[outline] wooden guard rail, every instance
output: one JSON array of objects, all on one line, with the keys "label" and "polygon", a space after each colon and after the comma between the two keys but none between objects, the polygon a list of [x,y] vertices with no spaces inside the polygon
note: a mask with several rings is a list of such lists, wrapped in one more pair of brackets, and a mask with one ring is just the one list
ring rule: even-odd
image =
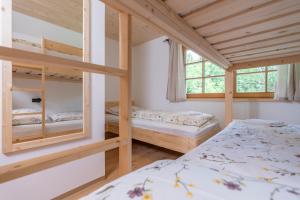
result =
[{"label": "wooden guard rail", "polygon": [[61,164],[85,157],[99,152],[106,151],[122,146],[124,143],[120,137],[116,137],[118,138],[113,138],[108,140],[78,147],[72,149],[59,152],[51,154],[44,156],[36,157],[31,159],[10,164],[0,167],[0,184],[4,182],[36,172],[43,170],[43,169],[52,167]]},{"label": "wooden guard rail", "polygon": [[122,77],[123,76],[127,76],[127,70],[121,69],[95,64],[72,60],[38,53],[30,52],[13,48],[6,47],[0,46],[0,59],[14,62],[27,64],[31,65],[46,66],[50,68],[53,67],[69,69],[76,69],[81,71],[86,72],[96,73]]}]

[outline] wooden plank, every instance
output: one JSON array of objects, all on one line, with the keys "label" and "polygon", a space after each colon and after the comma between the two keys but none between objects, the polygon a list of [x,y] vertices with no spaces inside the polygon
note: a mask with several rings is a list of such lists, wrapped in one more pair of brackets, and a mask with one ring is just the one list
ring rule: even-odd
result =
[{"label": "wooden plank", "polygon": [[274,93],[272,92],[262,92],[246,93],[242,93],[234,92],[234,98],[272,98],[274,97]]},{"label": "wooden plank", "polygon": [[[46,76],[46,80],[49,81],[64,82],[77,83],[81,84],[82,83],[82,79],[77,77],[75,78],[71,77],[69,78],[65,78],[53,76]],[[41,76],[40,75],[32,74],[15,73],[12,74],[13,78],[22,79],[26,79],[41,80]]]},{"label": "wooden plank", "polygon": [[287,43],[280,44],[278,45],[274,45],[267,47],[260,48],[244,51],[242,51],[234,53],[225,54],[223,55],[227,58],[232,58],[242,56],[257,54],[266,53],[264,52],[278,51],[290,48],[300,47],[300,38],[299,36],[299,40]]},{"label": "wooden plank", "polygon": [[128,75],[126,70],[95,64],[72,60],[57,57],[48,55],[44,55],[37,53],[29,52],[12,48],[9,48],[1,46],[0,49],[0,59],[13,61],[14,62],[19,62],[28,64],[39,65],[45,66],[50,68],[53,67],[68,69],[75,69],[80,70],[86,72],[90,72],[94,73],[105,74],[115,76],[124,76]]},{"label": "wooden plank", "polygon": [[119,110],[119,120],[120,134],[120,138],[127,141],[127,145],[120,146],[119,151],[119,171],[120,175],[126,174],[130,172],[132,168],[132,145],[131,122],[131,16],[125,13],[121,12],[119,14],[119,41],[120,57],[119,55],[120,69],[127,70],[127,77],[120,77]]},{"label": "wooden plank", "polygon": [[43,113],[41,112],[31,112],[29,113],[16,113],[12,115],[15,116],[20,116],[33,115],[40,115]]},{"label": "wooden plank", "polygon": [[[12,129],[12,94],[11,90],[12,86],[12,66],[11,62],[5,61],[0,61],[0,64],[2,72],[2,151],[5,153],[12,149],[12,137],[11,133]],[[0,33],[1,31],[0,38],[0,45],[11,47],[12,45],[12,1],[0,0]]]},{"label": "wooden plank", "polygon": [[[91,0],[83,0],[83,53],[82,51],[83,58],[83,62],[90,62],[91,60],[90,56],[91,54],[91,37],[90,39],[91,31]],[[87,72],[83,72],[83,95],[84,93],[83,100],[83,133],[88,137],[91,133],[90,114],[91,108],[90,104],[91,90],[91,74]]]},{"label": "wooden plank", "polygon": [[16,162],[11,164],[5,165],[0,167],[0,183],[1,183],[21,177],[40,171],[59,165],[79,159],[80,159],[93,154],[112,149],[116,148],[123,142],[120,137],[115,138],[91,144],[81,146],[55,153],[45,155],[26,160]]},{"label": "wooden plank", "polygon": [[[299,23],[300,15],[300,11],[298,10],[293,12],[292,12],[283,16],[277,16],[277,18],[272,20],[266,21],[251,25],[249,25],[239,28],[231,30],[226,32],[222,32],[219,34],[211,36],[206,37],[207,41],[213,44],[230,40],[243,37],[244,36],[248,36],[252,34],[261,33],[265,31],[270,31],[275,29],[282,28],[282,26],[293,25],[291,24]],[[202,30],[198,30],[199,34],[204,34],[200,31]]]},{"label": "wooden plank", "polygon": [[300,62],[300,51],[297,55],[285,56],[279,56],[276,58],[263,59],[259,60],[251,61],[247,62],[239,63],[234,64],[232,67],[233,70],[246,68],[250,68],[264,66],[281,65],[285,64],[296,63]]},{"label": "wooden plank", "polygon": [[293,47],[276,51],[272,51],[261,53],[254,54],[242,56],[234,57],[233,58],[229,58],[229,60],[237,62],[238,61],[240,61],[248,59],[260,59],[258,58],[262,59],[267,56],[277,55],[280,56],[282,54],[287,53],[291,53],[298,52],[300,51],[300,47],[298,45],[297,47]]},{"label": "wooden plank", "polygon": [[59,42],[51,41],[53,40],[44,39],[44,48],[51,51],[55,51],[61,53],[71,55],[82,57],[83,56],[82,51],[82,49],[80,48],[65,44]]},{"label": "wooden plank", "polygon": [[234,83],[233,85],[234,71],[231,69],[229,69],[225,71],[225,124],[226,126],[232,121],[233,117],[233,97]]},{"label": "wooden plank", "polygon": [[289,43],[297,41],[300,39],[300,33],[293,33],[295,34],[286,35],[269,39],[263,40],[242,45],[240,45],[233,47],[225,48],[218,51],[224,55],[225,54],[235,53],[250,50],[254,50],[260,48],[269,47],[277,45]]},{"label": "wooden plank", "polygon": [[[278,18],[278,16],[283,16],[296,11],[299,12],[300,8],[300,2],[293,0],[283,0],[285,1],[277,0],[271,1],[264,3],[263,1],[259,2],[259,1],[254,2],[252,1],[243,0],[241,1],[232,1],[235,6],[239,8],[248,5],[248,9],[230,17],[226,17],[216,22],[205,25],[197,29],[203,36],[210,36],[215,35],[229,31],[238,29],[244,27],[250,26],[265,22],[267,23],[272,20]],[[226,13],[226,10],[222,10],[217,13]],[[252,3],[259,5],[251,7],[250,5]],[[202,21],[202,19],[198,18],[199,21]],[[234,5],[233,7],[230,9],[234,9]],[[219,15],[216,13],[218,17]]]},{"label": "wooden plank", "polygon": [[187,94],[187,98],[223,98],[225,97],[224,93],[201,93],[197,94]]},{"label": "wooden plank", "polygon": [[124,11],[132,15],[136,16],[153,25],[157,27],[168,36],[194,51],[199,54],[213,62],[222,67],[226,67],[230,66],[230,62],[229,62],[218,52],[200,35],[170,8],[163,2],[159,0],[101,0],[106,4],[118,10]]},{"label": "wooden plank", "polygon": [[44,66],[42,69],[41,90],[41,95],[42,103],[41,101],[42,117],[42,131],[44,139],[46,136],[46,69]]},{"label": "wooden plank", "polygon": [[249,34],[249,35],[222,42],[216,43],[213,46],[217,49],[222,49],[232,47],[239,46],[255,42],[262,42],[266,40],[275,38],[280,37],[288,36],[293,34],[298,35],[300,32],[300,23],[297,23],[285,26],[271,30],[264,31],[260,33]]},{"label": "wooden plank", "polygon": [[268,5],[271,0],[242,0],[236,1],[228,0],[224,0],[222,1],[218,1],[203,8],[197,9],[196,9],[191,13],[187,15],[184,16],[184,19],[192,26],[196,28],[199,28],[204,26],[222,21],[222,20],[231,19],[234,17],[241,15],[242,13],[246,13],[254,9],[256,9],[256,7],[266,3],[267,3]]},{"label": "wooden plank", "polygon": [[73,141],[86,138],[86,134],[85,136],[82,132],[78,132],[76,133],[65,135],[61,135],[53,137],[42,138],[34,140],[18,143],[13,144],[12,147],[11,151],[6,153],[12,153],[31,149],[35,149],[49,145],[57,144],[58,143],[62,143],[66,142]]},{"label": "wooden plank", "polygon": [[40,88],[26,88],[12,87],[11,90],[13,91],[24,92],[37,93],[41,93],[42,91],[42,89]]},{"label": "wooden plank", "polygon": [[218,0],[200,0],[202,1],[196,0],[183,0],[185,1],[179,0],[166,0],[165,3],[170,7],[178,14],[182,16],[188,15],[189,13],[194,12],[195,9],[200,9],[209,5],[217,1]]}]

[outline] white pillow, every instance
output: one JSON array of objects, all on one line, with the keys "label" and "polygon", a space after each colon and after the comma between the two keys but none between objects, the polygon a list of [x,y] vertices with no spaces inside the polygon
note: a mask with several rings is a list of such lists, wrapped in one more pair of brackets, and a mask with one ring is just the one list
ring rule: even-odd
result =
[{"label": "white pillow", "polygon": [[[114,106],[116,107],[113,107],[106,109],[106,113],[114,115],[119,115],[119,106]],[[141,108],[134,106],[131,107],[132,111],[133,112],[137,112],[135,111],[141,110]]]},{"label": "white pillow", "polygon": [[68,121],[75,120],[79,120],[83,119],[83,115],[82,112],[65,112],[61,113],[57,113],[49,114],[49,117],[52,123],[53,122]]},{"label": "white pillow", "polygon": [[[42,122],[42,115],[40,114],[35,114],[31,115],[13,115],[12,124],[14,126],[22,125],[37,124],[41,124]],[[29,113],[40,112],[39,110],[33,109],[28,108],[30,109],[24,108],[26,109],[16,109],[11,112],[14,114],[18,114],[25,113],[23,114]]]}]

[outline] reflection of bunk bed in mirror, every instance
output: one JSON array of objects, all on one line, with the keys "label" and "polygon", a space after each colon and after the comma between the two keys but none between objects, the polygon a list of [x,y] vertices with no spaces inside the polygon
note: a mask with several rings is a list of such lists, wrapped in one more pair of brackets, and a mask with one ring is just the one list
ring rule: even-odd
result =
[{"label": "reflection of bunk bed in mirror", "polygon": [[[15,87],[13,84],[12,91],[13,92],[36,93],[40,95],[41,110],[20,109],[17,113],[13,111],[13,123],[17,122],[13,127],[13,142],[15,143],[50,137],[75,133],[79,133],[83,131],[82,112],[80,113],[63,113],[64,115],[62,120],[54,121],[47,115],[46,102],[46,81],[56,81],[68,83],[77,83],[82,85],[83,81],[83,73],[78,70],[68,70],[54,67],[48,68],[48,66],[42,66],[19,63],[13,63],[12,74],[13,79],[25,80],[28,81],[32,80],[39,81],[39,87],[27,88],[29,87]],[[13,40],[13,47],[29,51],[65,58],[75,60],[82,60],[82,49],[77,47],[44,38],[40,39],[21,34],[15,34],[16,36]],[[28,119],[33,121],[33,123],[26,123]],[[25,123],[18,123],[23,120]],[[37,123],[35,121],[37,120],[41,120]]]}]

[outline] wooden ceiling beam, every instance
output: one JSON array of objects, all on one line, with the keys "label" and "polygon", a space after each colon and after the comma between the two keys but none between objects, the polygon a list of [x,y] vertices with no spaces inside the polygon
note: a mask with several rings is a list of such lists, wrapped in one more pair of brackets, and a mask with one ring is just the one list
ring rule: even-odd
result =
[{"label": "wooden ceiling beam", "polygon": [[197,29],[206,26],[217,23],[221,21],[230,19],[234,17],[248,12],[260,7],[264,5],[269,5],[270,2],[274,2],[275,1],[267,0],[239,0],[238,6],[236,1],[228,0],[224,0],[222,1],[218,1],[201,8],[196,8],[195,10],[188,14],[183,16],[186,21],[191,25]]},{"label": "wooden ceiling beam", "polygon": [[293,41],[288,43],[285,43],[277,45],[272,45],[268,47],[258,48],[250,50],[236,52],[234,53],[225,54],[223,55],[227,58],[232,58],[249,55],[258,54],[275,51],[278,51],[291,48],[295,48],[300,46],[300,39],[298,35],[298,39],[297,41]]},{"label": "wooden ceiling beam", "polygon": [[[288,15],[294,12],[299,11],[300,7],[300,2],[293,0],[275,0],[264,3],[262,0],[259,5],[256,1],[257,6],[250,7],[246,10],[236,14],[230,15],[227,17],[221,18],[217,21],[198,27],[196,26],[197,30],[201,32],[203,36],[210,36],[224,33],[225,32],[237,29],[243,27],[249,26],[261,23],[266,21],[270,21],[283,16]],[[235,6],[231,6],[239,8],[244,6],[242,4],[250,6],[251,4],[255,4],[251,1],[248,1],[248,3],[240,1],[238,4],[233,0]],[[205,21],[200,19],[197,21]],[[223,10],[218,12],[224,12]]]},{"label": "wooden ceiling beam", "polygon": [[268,47],[282,44],[298,41],[300,38],[299,39],[300,32],[296,32],[298,33],[294,33],[286,35],[268,39],[264,40],[260,40],[253,42],[245,44],[238,45],[231,47],[226,48],[219,50],[220,53],[224,55],[227,54],[241,52],[251,50]]},{"label": "wooden ceiling beam", "polygon": [[[299,10],[283,15],[278,16],[275,18],[261,22],[249,25],[244,25],[240,27],[227,31],[221,33],[216,35],[206,37],[206,38],[209,42],[214,44],[217,43],[227,41],[234,39],[248,36],[253,34],[265,32],[277,29],[282,28],[282,26],[286,26],[294,24],[299,23],[300,15],[300,8]],[[197,31],[201,34],[202,34],[201,31]],[[225,23],[224,26],[226,26]]]},{"label": "wooden ceiling beam", "polygon": [[253,61],[249,61],[245,62],[234,63],[231,69],[238,69],[256,67],[267,66],[278,65],[294,63],[299,63],[300,61],[300,52],[296,52],[292,54],[294,55],[288,55],[288,54],[280,56],[281,55],[274,55],[278,57],[271,56],[267,58],[262,59]]},{"label": "wooden ceiling beam", "polygon": [[101,0],[106,4],[118,10],[127,12],[135,16],[140,17],[147,22],[156,26],[169,37],[181,43],[187,47],[193,50],[216,64],[226,68],[232,64],[229,61],[215,49],[198,33],[191,27],[180,17],[170,8],[165,3],[160,0]]},{"label": "wooden ceiling beam", "polygon": [[268,39],[277,37],[282,36],[287,36],[287,35],[300,32],[300,23],[298,22],[293,24],[287,25],[285,25],[281,27],[270,30],[265,31],[244,36],[236,38],[226,41],[219,42],[212,45],[217,49],[221,49],[248,44],[252,42],[262,41]]},{"label": "wooden ceiling beam", "polygon": [[267,52],[254,54],[250,55],[241,56],[232,58],[229,58],[230,61],[235,62],[240,62],[244,60],[255,59],[253,60],[257,59],[256,60],[264,58],[268,56],[281,56],[281,54],[286,54],[290,53],[299,52],[300,50],[300,46],[296,46],[298,47],[293,47],[285,49],[279,50],[275,51],[277,50]]}]

